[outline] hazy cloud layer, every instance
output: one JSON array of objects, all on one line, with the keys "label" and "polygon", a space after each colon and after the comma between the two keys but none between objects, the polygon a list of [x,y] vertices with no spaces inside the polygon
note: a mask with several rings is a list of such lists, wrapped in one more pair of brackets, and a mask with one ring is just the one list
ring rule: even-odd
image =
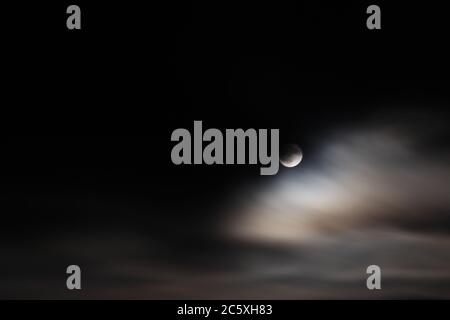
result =
[{"label": "hazy cloud layer", "polygon": [[[3,275],[0,296],[11,298],[131,298],[172,299],[181,298],[250,298],[298,299],[325,298],[329,299],[362,298],[450,298],[450,157],[449,149],[439,143],[448,133],[438,119],[413,119],[399,123],[376,119],[361,127],[332,130],[323,136],[314,153],[305,153],[303,163],[294,169],[283,169],[280,174],[264,184],[248,184],[236,191],[236,196],[228,198],[226,205],[219,203],[209,209],[212,219],[205,219],[197,223],[189,222],[189,217],[172,211],[180,207],[138,206],[115,199],[75,195],[65,198],[49,196],[48,201],[57,208],[73,203],[72,211],[65,218],[87,208],[102,213],[103,221],[84,219],[85,225],[75,225],[24,239],[9,239],[13,245],[2,242],[0,249],[6,258],[0,267]],[[68,294],[65,288],[65,266],[78,263],[83,271],[83,290]],[[366,289],[366,268],[373,263],[382,268],[382,291],[373,292]],[[136,223],[121,224],[107,218],[112,212],[115,217],[126,217]],[[29,202],[37,201],[41,204],[46,200],[41,197]],[[150,221],[142,220],[142,216],[152,217]]]}]

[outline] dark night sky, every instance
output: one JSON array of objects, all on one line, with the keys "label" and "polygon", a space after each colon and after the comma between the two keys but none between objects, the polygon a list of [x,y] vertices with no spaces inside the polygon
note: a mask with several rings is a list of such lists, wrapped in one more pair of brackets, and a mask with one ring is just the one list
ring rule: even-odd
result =
[{"label": "dark night sky", "polygon": [[[340,274],[327,283],[328,276],[307,273],[310,267],[338,269],[348,266],[342,262],[354,253],[362,268],[390,243],[379,243],[326,259],[317,258],[315,251],[329,257],[334,246],[318,249],[313,246],[298,245],[301,254],[289,244],[237,239],[224,233],[228,218],[245,214],[240,204],[258,197],[258,189],[272,186],[285,178],[259,176],[259,166],[174,166],[170,160],[172,130],[182,127],[192,130],[193,120],[203,120],[204,128],[280,128],[282,142],[294,142],[302,146],[305,156],[304,171],[323,173],[321,151],[344,133],[373,130],[376,135],[392,131],[395,146],[398,132],[414,147],[405,162],[420,171],[415,177],[438,195],[450,182],[431,179],[447,170],[448,150],[448,35],[444,11],[428,3],[421,6],[382,3],[382,30],[371,32],[365,26],[367,0],[357,4],[317,1],[241,4],[205,2],[166,5],[78,1],[84,15],[82,32],[65,31],[65,3],[31,3],[27,10],[11,3],[3,30],[6,52],[2,99],[2,150],[0,176],[1,219],[0,232],[2,256],[0,297],[13,298],[112,298],[261,297],[261,288],[272,288],[276,298],[339,297],[328,286],[336,286],[345,297],[365,298],[368,293]],[[391,241],[399,247],[417,245],[417,253],[437,250],[428,272],[450,265],[445,245],[450,231],[450,204],[425,192],[418,203],[396,198],[387,206],[387,199],[360,210],[371,213],[357,222],[320,225],[318,231],[338,237],[334,244],[353,242],[360,227],[376,231],[401,230],[412,236],[439,234],[446,241],[428,240],[434,244]],[[386,280],[391,289],[383,297],[450,297],[450,278],[406,278],[393,275]],[[358,143],[349,143],[349,150],[378,155],[383,163],[363,170],[382,176],[387,165],[401,166],[389,148],[378,150],[369,137],[361,150]],[[299,266],[300,274],[257,280],[247,275],[267,261],[278,261],[285,266]],[[86,289],[79,293],[65,292],[65,266],[78,263],[85,271]],[[396,270],[406,269],[384,256],[379,259]],[[412,206],[424,209],[406,216],[399,214]],[[345,188],[347,181],[333,175],[328,178]],[[382,190],[384,184],[397,185],[388,179],[370,186]],[[217,291],[202,290],[210,280]],[[410,265],[423,265],[413,254]],[[376,233],[367,235],[367,241],[382,237]],[[410,292],[404,288],[413,279]],[[380,211],[394,212],[384,217]],[[347,163],[360,160],[350,157]]]}]

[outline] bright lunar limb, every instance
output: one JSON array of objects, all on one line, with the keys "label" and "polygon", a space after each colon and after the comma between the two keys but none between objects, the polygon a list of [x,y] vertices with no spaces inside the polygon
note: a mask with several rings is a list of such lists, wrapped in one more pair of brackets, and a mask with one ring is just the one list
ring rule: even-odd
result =
[{"label": "bright lunar limb", "polygon": [[283,146],[280,159],[281,164],[286,167],[291,168],[296,166],[301,162],[303,157],[303,153],[299,146],[295,144],[288,144],[284,146]]}]

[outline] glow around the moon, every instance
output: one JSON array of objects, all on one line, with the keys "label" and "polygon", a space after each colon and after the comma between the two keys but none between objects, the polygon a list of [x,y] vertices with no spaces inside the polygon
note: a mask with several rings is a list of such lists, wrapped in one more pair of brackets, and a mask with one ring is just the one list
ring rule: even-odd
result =
[{"label": "glow around the moon", "polygon": [[284,149],[282,152],[280,160],[281,164],[286,167],[291,168],[296,166],[302,161],[303,157],[303,153],[302,151],[297,145],[293,144],[289,144],[282,149]]}]

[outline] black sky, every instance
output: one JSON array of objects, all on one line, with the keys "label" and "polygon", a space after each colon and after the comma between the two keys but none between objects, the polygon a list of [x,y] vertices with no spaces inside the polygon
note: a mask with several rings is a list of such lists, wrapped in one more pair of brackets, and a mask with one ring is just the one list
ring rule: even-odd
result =
[{"label": "black sky", "polygon": [[[330,141],[342,130],[386,125],[406,129],[408,137],[425,145],[431,160],[447,153],[449,132],[446,125],[431,134],[420,135],[409,127],[426,120],[417,129],[424,130],[448,119],[448,29],[443,8],[427,3],[422,5],[382,3],[382,30],[368,31],[365,26],[367,1],[352,3],[300,1],[242,4],[208,2],[156,4],[78,1],[83,13],[83,27],[79,33],[65,30],[65,2],[51,3],[10,4],[2,33],[5,40],[2,105],[2,144],[0,177],[2,261],[0,277],[7,286],[0,289],[0,297],[27,298],[51,297],[64,298],[65,266],[78,261],[87,270],[87,280],[96,284],[82,293],[81,297],[126,297],[129,288],[135,297],[147,298],[208,297],[208,292],[193,287],[199,274],[205,273],[215,279],[228,272],[246,277],[241,271],[252,264],[239,258],[297,260],[297,256],[283,246],[264,246],[231,240],[222,234],[223,224],[229,215],[240,214],[234,208],[246,195],[244,190],[271,185],[277,178],[259,176],[259,166],[175,166],[170,162],[171,132],[180,126],[192,130],[193,120],[202,120],[206,128],[279,128],[282,142],[297,142],[311,158],[304,163],[311,166],[324,141]],[[390,217],[380,223],[415,231],[439,230],[448,237],[450,207],[436,205],[437,218],[427,221]],[[304,277],[298,281],[314,288],[312,297],[334,297],[323,285],[324,278]],[[226,297],[252,297],[252,291],[244,292],[230,282],[222,287]],[[391,296],[415,297],[421,294],[399,290]],[[432,296],[449,295],[447,287],[434,289]],[[292,298],[308,296],[287,290],[281,296]],[[351,283],[348,297],[360,297]],[[154,289],[143,289],[144,282]],[[144,268],[146,276],[137,276]]]}]

